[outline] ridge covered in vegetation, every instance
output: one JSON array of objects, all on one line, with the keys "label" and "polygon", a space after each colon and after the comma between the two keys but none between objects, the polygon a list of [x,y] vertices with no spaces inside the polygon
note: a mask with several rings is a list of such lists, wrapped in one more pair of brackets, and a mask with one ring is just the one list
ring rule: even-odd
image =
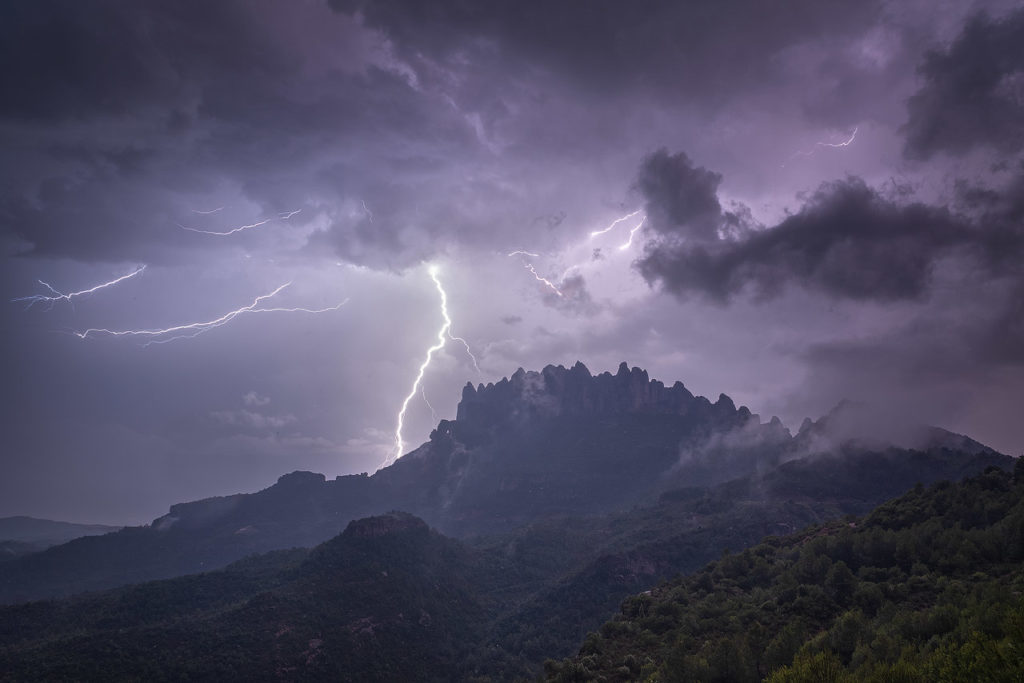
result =
[{"label": "ridge covered in vegetation", "polygon": [[677,578],[624,601],[619,615],[588,636],[576,657],[560,662],[545,663],[548,681],[766,681],[777,683],[868,681],[1024,681],[1024,463],[1018,461],[1014,476],[995,468],[959,483],[939,482],[927,488],[921,486],[859,518],[849,518],[809,528],[795,535],[772,538],[739,553],[725,555],[693,575]]}]

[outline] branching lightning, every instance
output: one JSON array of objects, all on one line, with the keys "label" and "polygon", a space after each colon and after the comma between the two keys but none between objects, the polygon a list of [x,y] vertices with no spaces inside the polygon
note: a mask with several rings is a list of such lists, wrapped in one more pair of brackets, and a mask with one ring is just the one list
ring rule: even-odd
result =
[{"label": "branching lightning", "polygon": [[619,218],[614,221],[604,229],[594,231],[589,234],[591,238],[604,234],[612,230],[617,225],[641,213],[642,209],[640,209]]},{"label": "branching lightning", "polygon": [[[604,229],[592,231],[589,235],[590,239],[608,233],[618,225],[635,217],[641,215],[639,222],[630,229],[628,240],[617,248],[621,251],[630,248],[637,232],[642,228],[647,220],[642,208],[615,219]],[[548,288],[560,298],[565,298],[565,295],[555,282],[539,274],[532,263],[523,258],[522,263],[524,268],[530,272],[536,280]],[[577,263],[567,267],[557,281],[563,284],[570,273],[582,267],[584,263]],[[522,250],[518,250],[507,253],[508,257],[517,256],[538,258],[538,254]],[[595,251],[594,260],[598,258],[596,249]]]},{"label": "branching lightning", "polygon": [[150,338],[144,345],[161,344],[185,338],[193,338],[203,333],[226,324],[242,314],[249,313],[298,312],[317,314],[337,310],[349,302],[349,298],[334,306],[318,309],[298,307],[287,308],[281,307],[265,308],[260,306],[262,302],[273,297],[293,283],[289,282],[278,287],[268,294],[258,296],[249,304],[229,312],[213,320],[187,323],[162,329],[114,330],[99,328],[92,328],[73,334],[83,339],[92,336],[104,335],[109,336],[136,336]]},{"label": "branching lightning", "polygon": [[420,393],[423,400],[431,412],[432,420],[434,423],[438,422],[438,415],[430,402],[427,397],[425,392],[425,388],[422,384],[420,387]]},{"label": "branching lightning", "polygon": [[280,213],[277,218],[270,218],[251,224],[242,225],[230,230],[221,232],[219,231],[211,231],[188,227],[180,224],[176,224],[183,230],[199,233],[217,236],[227,236],[264,225],[273,221],[281,220],[282,221],[287,220],[301,212],[301,208],[293,211],[285,212]]},{"label": "branching lightning", "polygon": [[641,219],[639,223],[630,230],[629,236],[627,242],[626,242],[617,248],[621,251],[627,250],[632,244],[635,235],[641,228],[644,224],[646,220],[646,214]]},{"label": "branching lightning", "polygon": [[109,281],[84,290],[67,293],[62,293],[44,281],[38,280],[40,284],[47,288],[54,295],[36,295],[14,298],[12,302],[27,302],[26,310],[37,303],[48,303],[49,305],[46,310],[50,310],[56,303],[63,300],[73,305],[72,300],[75,297],[83,296],[114,285],[136,276],[146,269],[146,265],[142,265],[133,272]]},{"label": "branching lightning", "polygon": [[422,383],[423,378],[432,361],[434,354],[442,349],[449,340],[459,341],[463,344],[466,350],[478,372],[480,370],[467,342],[463,338],[452,336],[451,331],[452,321],[447,308],[447,294],[438,276],[439,268],[433,265],[427,270],[435,285],[440,297],[440,310],[443,322],[437,334],[437,341],[427,349],[426,357],[420,366],[416,377],[408,394],[403,401],[398,414],[394,439],[395,447],[394,453],[388,456],[382,464],[382,468],[390,465],[403,455],[405,443],[402,437],[405,417],[409,404],[418,392],[430,408],[433,414],[433,409],[423,392]]},{"label": "branching lightning", "polygon": [[479,366],[477,360],[468,343],[465,339],[451,334],[449,329],[448,338],[454,341],[460,342],[463,346],[473,365],[478,374],[482,374],[482,371]]}]

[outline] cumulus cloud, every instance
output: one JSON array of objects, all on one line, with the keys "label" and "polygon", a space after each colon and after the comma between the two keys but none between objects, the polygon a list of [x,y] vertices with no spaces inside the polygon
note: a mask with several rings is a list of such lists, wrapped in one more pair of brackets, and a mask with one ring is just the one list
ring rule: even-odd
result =
[{"label": "cumulus cloud", "polygon": [[806,199],[798,211],[772,226],[756,226],[744,206],[726,212],[717,198],[721,175],[693,165],[686,155],[660,151],[642,162],[636,185],[645,200],[650,226],[644,253],[635,265],[646,280],[680,297],[696,293],[723,305],[745,291],[761,301],[780,295],[787,286],[797,286],[840,299],[882,301],[919,300],[927,296],[937,262],[953,253],[972,255],[994,278],[1015,267],[1024,251],[1024,173],[1004,188],[960,186],[961,210],[913,201],[903,196],[891,197],[856,177],[824,183]]},{"label": "cumulus cloud", "polygon": [[749,230],[741,238],[688,243],[656,238],[649,242],[637,268],[649,283],[659,282],[666,290],[681,296],[695,291],[723,304],[747,288],[762,300],[780,294],[787,285],[794,284],[840,298],[883,301],[920,298],[926,293],[935,262],[953,247],[972,240],[970,227],[946,209],[917,203],[899,204],[885,198],[858,178],[823,184],[798,211],[775,226]]}]

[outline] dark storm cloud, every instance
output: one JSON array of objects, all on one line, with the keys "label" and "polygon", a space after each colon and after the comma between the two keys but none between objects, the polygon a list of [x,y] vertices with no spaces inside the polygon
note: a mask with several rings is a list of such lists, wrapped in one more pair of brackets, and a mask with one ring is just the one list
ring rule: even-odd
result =
[{"label": "dark storm cloud", "polygon": [[723,221],[723,212],[716,193],[723,177],[702,167],[695,167],[684,152],[673,155],[662,149],[647,157],[641,165],[636,183],[636,187],[644,198],[647,223],[651,229],[662,235],[671,235],[698,240],[712,240],[717,238],[718,230]]},{"label": "dark storm cloud", "polygon": [[[415,180],[425,164],[437,167],[440,148],[474,147],[473,133],[442,104],[416,92],[365,29],[315,5],[324,15],[267,4],[254,11],[250,3],[81,3],[53,1],[19,5],[5,13],[0,42],[5,64],[23,67],[0,69],[0,124],[6,128],[8,163],[0,165],[0,212],[4,229],[21,242],[21,252],[36,256],[65,256],[82,260],[178,261],[240,244],[248,248],[274,238],[274,226],[228,241],[180,231],[179,224],[221,231],[303,208],[287,227],[291,229],[314,223],[333,237],[325,243],[349,261],[387,266],[402,265],[432,252],[429,237],[408,244],[414,210],[424,214]],[[199,218],[190,211],[227,203],[224,212]],[[376,220],[368,221],[359,207],[361,200],[377,207]],[[326,30],[316,26],[326,18],[335,22]],[[338,158],[360,160],[339,166]]]},{"label": "dark storm cloud", "polygon": [[194,84],[232,78],[240,88],[258,78],[280,79],[294,67],[283,53],[259,38],[256,24],[248,21],[238,2],[207,3],[195,1],[161,4],[151,2],[127,3],[104,1],[85,3],[51,0],[37,3],[19,3],[6,8],[0,35],[0,53],[5,64],[22,66],[0,70],[0,115],[17,119],[73,119],[99,114],[124,114],[139,105],[165,108],[170,115],[176,106],[187,105]]},{"label": "dark storm cloud", "polygon": [[1024,9],[1019,9],[1001,19],[993,19],[984,14],[974,16],[948,49],[930,52],[919,69],[925,85],[908,101],[909,118],[905,127],[906,138],[905,155],[915,159],[927,159],[937,152],[963,153],[979,145],[988,145],[1000,153],[1014,153],[1024,148]]},{"label": "dark storm cloud", "polygon": [[[918,203],[902,205],[886,199],[860,179],[852,178],[822,185],[797,212],[773,227],[746,230],[736,239],[684,240],[658,235],[649,243],[637,266],[648,283],[660,282],[665,289],[677,295],[700,293],[723,304],[748,287],[762,300],[780,294],[790,283],[841,298],[883,301],[920,298],[926,293],[934,263],[953,247],[973,240],[972,229],[947,210]],[[648,201],[658,206],[659,196],[650,196]]]},{"label": "dark storm cloud", "polygon": [[486,3],[446,2],[331,0],[332,6],[345,13],[360,12],[369,24],[387,32],[406,55],[424,54],[437,61],[457,60],[498,51],[506,61],[519,60],[533,68],[556,72],[594,92],[606,92],[608,88],[648,89],[662,87],[677,88],[678,97],[702,96],[696,107],[730,98],[739,84],[761,84],[780,77],[780,63],[772,59],[779,51],[799,42],[823,40],[857,32],[877,18],[876,4],[805,0],[787,4],[784,11],[775,4],[744,0],[709,3],[683,3],[665,0],[644,3],[643,9],[615,0],[588,2],[558,2],[507,0]]}]

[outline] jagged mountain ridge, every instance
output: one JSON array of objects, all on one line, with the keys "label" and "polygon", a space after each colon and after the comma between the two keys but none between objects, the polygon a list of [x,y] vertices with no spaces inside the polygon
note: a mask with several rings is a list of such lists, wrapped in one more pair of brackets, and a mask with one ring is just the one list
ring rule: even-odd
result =
[{"label": "jagged mountain ridge", "polygon": [[250,554],[297,546],[313,546],[339,533],[350,520],[398,509],[418,515],[440,531],[459,537],[506,531],[538,519],[567,515],[601,514],[656,500],[660,492],[686,485],[710,485],[775,467],[778,463],[804,454],[799,443],[775,418],[766,424],[723,394],[715,403],[691,393],[679,382],[669,387],[622,363],[615,374],[592,375],[581,362],[569,369],[551,365],[538,372],[519,371],[495,384],[465,388],[455,420],[442,420],[426,443],[374,475],[346,475],[329,481],[321,474],[294,471],[263,491],[178,504],[148,526],[130,528],[99,538],[82,539],[0,566],[0,603],[47,597],[214,569]]}]

